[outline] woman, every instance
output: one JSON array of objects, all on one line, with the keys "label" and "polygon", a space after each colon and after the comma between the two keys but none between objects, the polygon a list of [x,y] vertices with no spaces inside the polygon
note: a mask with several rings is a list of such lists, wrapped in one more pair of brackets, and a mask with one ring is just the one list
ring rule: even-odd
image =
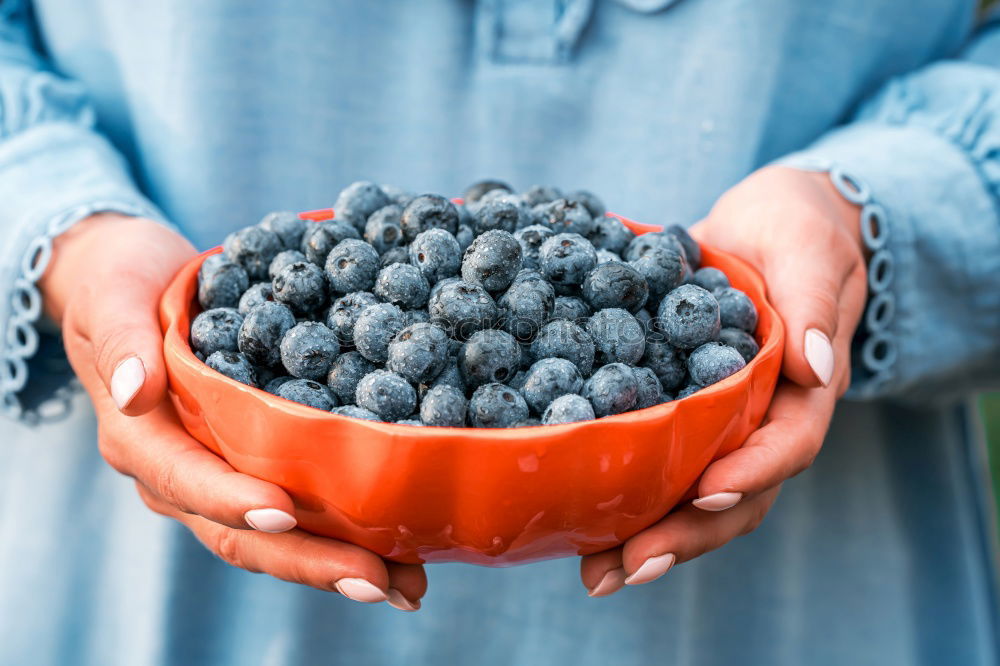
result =
[{"label": "woman", "polygon": [[[3,233],[4,400],[13,416],[1,451],[0,662],[7,663],[595,663],[993,663],[997,655],[995,566],[980,450],[961,398],[1000,376],[1000,160],[1000,33],[977,26],[975,2],[840,0],[834,3],[639,0],[382,3],[127,3],[110,0],[6,0],[0,4],[0,223]],[[358,548],[296,531],[292,502],[278,487],[237,474],[185,435],[168,405],[155,310],[159,291],[197,246],[203,249],[270,210],[329,206],[339,188],[360,177],[425,191],[452,192],[487,174],[524,186],[537,182],[595,189],[613,209],[645,222],[695,221],[699,240],[742,255],[762,270],[788,331],[783,380],[766,424],[739,451],[712,465],[699,484],[698,499],[614,550],[582,559],[580,589],[569,558],[505,571],[448,565],[424,569],[390,564]],[[72,409],[51,425],[38,405],[57,364],[38,314],[44,304],[88,397],[57,393]],[[765,524],[750,537],[698,557],[759,526],[783,482],[811,464],[826,437],[816,467],[790,483]],[[854,402],[833,406],[850,381]]]}]

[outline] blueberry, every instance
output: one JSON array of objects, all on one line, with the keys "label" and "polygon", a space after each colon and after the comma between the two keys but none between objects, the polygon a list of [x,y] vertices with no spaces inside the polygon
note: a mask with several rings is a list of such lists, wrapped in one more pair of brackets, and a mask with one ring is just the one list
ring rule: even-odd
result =
[{"label": "blueberry", "polygon": [[430,289],[430,286],[419,269],[411,264],[396,263],[381,269],[378,273],[373,291],[377,297],[386,302],[392,303],[406,309],[420,308],[426,305]]},{"label": "blueberry", "polygon": [[290,250],[296,250],[300,247],[303,234],[311,223],[300,218],[296,213],[287,211],[277,211],[266,214],[258,224],[262,228],[276,234],[281,241],[284,248]]},{"label": "blueberry", "polygon": [[654,372],[665,390],[672,391],[680,387],[684,382],[687,370],[685,355],[666,342],[651,340],[646,342],[646,348],[643,356],[640,361],[640,365],[648,368]]},{"label": "blueberry", "polygon": [[641,256],[630,262],[631,266],[637,270],[646,280],[649,290],[649,299],[652,304],[659,303],[666,294],[684,282],[690,271],[682,252],[663,246],[659,246],[650,249]]},{"label": "blueberry", "polygon": [[587,210],[595,221],[605,216],[606,212],[606,208],[602,200],[593,193],[587,190],[577,190],[566,195],[564,198],[568,201],[583,205]]},{"label": "blueberry", "polygon": [[404,310],[403,312],[405,325],[408,326],[418,323],[429,323],[429,313],[424,309],[416,309],[414,310]]},{"label": "blueberry", "polygon": [[425,424],[417,418],[412,418],[402,419],[395,422],[398,425],[403,425],[423,427]]},{"label": "blueberry", "polygon": [[395,263],[409,263],[409,254],[407,246],[399,246],[397,247],[391,248],[380,256],[380,269]]},{"label": "blueberry", "polygon": [[354,402],[357,385],[362,378],[376,369],[375,365],[356,351],[351,351],[340,355],[334,360],[327,375],[327,384],[331,391],[335,394],[342,404],[350,404]]},{"label": "blueberry", "polygon": [[353,404],[349,404],[331,409],[331,413],[354,418],[371,421],[380,422],[381,420],[378,415],[371,411]]},{"label": "blueberry", "polygon": [[432,381],[444,368],[448,359],[448,334],[441,328],[431,323],[415,323],[401,330],[388,346],[386,368],[399,374],[411,382],[417,384]]},{"label": "blueberry", "polygon": [[542,274],[555,285],[566,286],[573,286],[582,284],[587,275],[597,264],[596,252],[591,244],[583,236],[572,233],[560,233],[544,241],[539,251],[539,263]]},{"label": "blueberry", "polygon": [[644,308],[640,308],[634,315],[636,319],[642,327],[648,341],[651,339],[657,339],[661,337],[656,329],[652,315]]},{"label": "blueberry", "polygon": [[404,207],[416,196],[415,194],[393,185],[381,184],[380,187],[393,204]]},{"label": "blueberry", "polygon": [[191,348],[207,357],[217,351],[227,351],[234,352],[238,351],[238,339],[239,331],[243,321],[243,315],[231,308],[216,308],[199,313],[193,321],[190,328]]},{"label": "blueberry", "polygon": [[692,349],[717,338],[720,330],[720,317],[719,304],[711,293],[695,285],[686,284],[678,287],[665,296],[660,304],[657,315],[657,325],[664,334],[666,341],[681,349]]},{"label": "blueberry", "polygon": [[376,370],[364,377],[358,384],[355,397],[357,405],[373,412],[386,421],[394,421],[405,418],[416,409],[416,393],[413,387],[401,376],[393,372],[382,370]]},{"label": "blueberry", "polygon": [[692,383],[684,387],[681,391],[676,394],[675,400],[680,400],[687,397],[704,388],[704,387],[697,384]]},{"label": "blueberry", "polygon": [[461,427],[465,425],[468,403],[462,391],[454,387],[446,385],[440,385],[429,389],[422,399],[420,407],[420,416],[422,423],[430,426]]},{"label": "blueberry", "polygon": [[436,386],[451,386],[465,393],[466,387],[458,366],[458,361],[457,356],[449,356],[442,371],[438,375],[429,385],[422,385],[426,388],[432,388]]},{"label": "blueberry", "polygon": [[611,251],[604,249],[596,249],[598,265],[611,262],[623,262],[621,256]]},{"label": "blueberry", "polygon": [[593,406],[587,399],[577,394],[567,394],[557,398],[550,403],[543,413],[541,421],[545,425],[569,423],[596,419]]},{"label": "blueberry", "polygon": [[489,292],[497,292],[507,288],[522,267],[521,247],[516,239],[507,231],[493,230],[477,236],[470,247],[465,252],[462,259],[461,272],[463,280],[480,285]]},{"label": "blueberry", "polygon": [[258,226],[250,226],[231,233],[224,239],[223,246],[226,254],[229,258],[243,267],[249,278],[258,281],[268,279],[268,266],[275,256],[285,248],[279,236],[273,232]]},{"label": "blueberry", "polygon": [[748,364],[759,352],[759,347],[755,339],[748,333],[742,329],[732,328],[721,328],[719,336],[719,341],[727,345],[736,349]]},{"label": "blueberry", "polygon": [[566,320],[560,319],[549,322],[544,326],[531,344],[530,350],[532,360],[538,360],[548,358],[563,358],[573,362],[585,377],[591,373],[595,356],[595,347],[592,339],[585,330],[576,324]]},{"label": "blueberry", "polygon": [[349,346],[354,345],[354,325],[364,309],[379,302],[375,295],[369,292],[360,291],[347,294],[335,300],[327,313],[326,324],[330,329],[334,331],[342,345]]},{"label": "blueberry", "polygon": [[241,315],[245,315],[254,307],[266,301],[272,300],[272,286],[270,282],[260,282],[250,286],[239,299],[238,310]]},{"label": "blueberry", "polygon": [[630,265],[619,262],[610,262],[596,266],[588,275],[581,286],[584,300],[595,310],[618,307],[625,309],[631,313],[635,313],[645,305],[648,297],[648,289],[645,277]]},{"label": "blueberry", "polygon": [[758,318],[757,310],[750,298],[743,292],[730,286],[713,292],[719,306],[721,327],[738,328],[752,334],[756,329]]},{"label": "blueberry", "polygon": [[[249,286],[249,278],[247,272],[239,265],[225,258],[221,259],[213,259],[218,255],[214,255],[207,258],[199,274],[198,300],[202,308],[206,310],[223,307],[236,308],[242,295]],[[205,267],[212,260],[209,268]]]},{"label": "blueberry", "polygon": [[556,296],[551,319],[565,319],[579,324],[585,323],[592,313],[592,309],[582,299],[569,296]]},{"label": "blueberry", "polygon": [[431,322],[437,324],[446,330],[453,337],[463,340],[477,331],[491,326],[497,317],[497,308],[493,299],[481,286],[461,280],[447,281],[438,282],[439,288],[431,295],[428,306]]},{"label": "blueberry", "polygon": [[370,215],[366,223],[364,233],[364,239],[376,249],[380,255],[392,248],[404,245],[405,241],[400,224],[402,208],[393,204],[379,209]]},{"label": "blueberry", "polygon": [[286,383],[294,379],[293,377],[285,375],[277,376],[273,378],[265,384],[264,389],[267,392],[276,395],[279,388]]},{"label": "blueberry", "polygon": [[701,261],[701,251],[698,243],[688,232],[684,227],[675,224],[667,227],[665,232],[675,237],[684,248],[687,261],[693,270],[699,268]]},{"label": "blueberry", "polygon": [[638,383],[630,367],[621,363],[611,363],[596,370],[592,376],[585,382],[582,395],[589,400],[597,417],[603,417],[628,411],[634,408],[638,395]]},{"label": "blueberry", "polygon": [[277,387],[276,396],[324,411],[328,411],[337,406],[337,401],[327,387],[315,381],[307,379],[293,379]]},{"label": "blueberry", "polygon": [[475,390],[469,403],[468,408],[471,422],[474,427],[485,428],[498,428],[511,427],[529,417],[528,407],[523,397],[515,390],[501,383],[489,383],[481,386]]},{"label": "blueberry", "polygon": [[676,237],[666,232],[651,232],[638,235],[628,243],[622,255],[625,260],[630,262],[634,261],[654,248],[660,247],[673,250],[681,254],[686,257],[684,247]]},{"label": "blueberry", "polygon": [[420,233],[409,246],[408,255],[409,262],[420,270],[427,282],[433,285],[442,279],[457,276],[460,270],[463,251],[457,239],[446,230],[434,228]]},{"label": "blueberry", "polygon": [[284,250],[276,255],[269,265],[268,272],[268,276],[273,280],[284,268],[293,263],[309,261],[303,253],[298,250]]},{"label": "blueberry", "polygon": [[555,294],[553,288],[537,271],[524,269],[517,276],[509,288],[497,301],[500,327],[504,330],[520,340],[531,340],[546,322],[550,319],[555,300]]},{"label": "blueberry", "polygon": [[522,248],[522,264],[524,268],[530,268],[537,269],[539,266],[539,253],[541,245],[548,239],[555,235],[553,231],[547,227],[540,225],[530,225],[517,230],[514,234],[515,239],[517,239]]},{"label": "blueberry", "polygon": [[465,384],[469,389],[492,382],[504,382],[512,377],[518,370],[521,360],[521,350],[516,340],[507,332],[491,329],[487,329],[474,333],[459,351],[458,364]]},{"label": "blueberry", "polygon": [[344,293],[359,291],[368,291],[373,288],[380,264],[377,252],[368,244],[360,240],[348,239],[341,242],[330,251],[325,263],[325,269],[331,290],[335,292]]},{"label": "blueberry", "polygon": [[746,363],[739,351],[720,342],[708,342],[693,350],[688,358],[688,369],[692,382],[702,386],[708,386],[720,381],[742,369]]},{"label": "blueberry", "polygon": [[466,204],[472,204],[477,202],[488,192],[498,190],[509,193],[513,191],[509,185],[501,181],[495,180],[484,180],[475,183],[468,187],[463,194],[463,198]]},{"label": "blueberry", "polygon": [[551,402],[562,395],[579,393],[583,386],[583,379],[576,365],[566,359],[558,358],[547,358],[535,362],[526,373],[523,384],[519,389],[529,406],[538,414],[542,414]]},{"label": "blueberry", "polygon": [[552,202],[562,197],[562,192],[557,188],[553,186],[533,185],[526,190],[521,196],[527,205],[533,207],[540,204]]},{"label": "blueberry", "polygon": [[[506,383],[510,386],[520,392],[527,377],[527,369],[521,369]],[[523,348],[522,349],[522,368],[524,364],[523,360],[525,356]]]},{"label": "blueberry", "polygon": [[316,380],[325,378],[332,364],[339,354],[340,346],[334,332],[322,324],[314,321],[304,321],[290,328],[281,340],[280,349],[282,364],[292,377]]},{"label": "blueberry", "polygon": [[274,300],[287,306],[295,313],[302,315],[310,313],[324,306],[327,301],[327,281],[322,269],[314,264],[307,262],[296,262],[285,267],[274,279],[272,283],[273,295]]},{"label": "blueberry", "polygon": [[591,241],[595,248],[607,250],[621,255],[636,236],[636,234],[623,224],[620,219],[610,216],[595,216],[594,228],[590,236]]},{"label": "blueberry", "polygon": [[199,283],[206,279],[212,273],[224,264],[229,263],[233,263],[224,252],[219,252],[208,256],[203,260],[198,272],[198,277]]},{"label": "blueberry", "polygon": [[360,353],[372,362],[383,363],[387,360],[389,344],[393,339],[405,326],[405,319],[403,313],[397,306],[387,303],[379,303],[365,308],[361,313],[356,322],[353,331],[354,343]]},{"label": "blueberry", "polygon": [[485,202],[477,208],[474,217],[473,231],[478,235],[491,230],[502,230],[510,233],[530,222],[521,218],[526,214],[517,204],[510,200],[495,199]]},{"label": "blueberry", "polygon": [[475,234],[471,226],[463,224],[459,226],[455,236],[463,253],[472,243],[475,237]]},{"label": "blueberry", "polygon": [[645,348],[645,332],[633,315],[620,308],[608,308],[597,311],[587,322],[586,328],[594,342],[596,354],[595,358],[598,364],[615,363],[637,364],[643,355]]},{"label": "blueberry", "polygon": [[268,367],[278,366],[280,362],[280,343],[286,332],[295,325],[295,317],[289,308],[279,303],[268,301],[253,308],[245,317],[239,333],[238,342],[239,349],[253,364]]},{"label": "blueberry", "polygon": [[232,351],[218,350],[207,356],[205,363],[214,370],[232,379],[253,387],[258,386],[254,367],[244,354]]},{"label": "blueberry", "polygon": [[459,220],[459,214],[454,204],[440,195],[426,194],[417,197],[410,202],[403,211],[401,218],[401,226],[407,243],[414,240],[421,232],[432,228],[441,228],[452,234],[457,232]]},{"label": "blueberry", "polygon": [[709,291],[713,291],[731,286],[727,277],[721,270],[711,267],[703,267],[695,271],[692,277],[692,283]]},{"label": "blueberry", "polygon": [[635,409],[642,409],[659,404],[663,401],[663,388],[655,373],[649,367],[633,367],[632,372],[637,382],[637,396]]},{"label": "blueberry", "polygon": [[588,236],[594,230],[594,222],[590,214],[584,205],[559,199],[548,203],[542,204],[532,209],[535,223],[548,227],[557,233],[574,233],[583,236]]},{"label": "blueberry", "polygon": [[526,418],[511,425],[512,428],[533,427],[537,426],[542,425],[541,420],[530,416]]},{"label": "blueberry", "polygon": [[341,242],[348,239],[360,240],[361,236],[355,228],[349,223],[338,219],[315,224],[304,233],[301,250],[309,261],[319,266],[324,266],[327,258],[331,251]]},{"label": "blueberry", "polygon": [[362,225],[374,212],[392,203],[390,199],[378,185],[368,181],[358,181],[351,184],[340,192],[333,208],[337,218],[348,218]]}]

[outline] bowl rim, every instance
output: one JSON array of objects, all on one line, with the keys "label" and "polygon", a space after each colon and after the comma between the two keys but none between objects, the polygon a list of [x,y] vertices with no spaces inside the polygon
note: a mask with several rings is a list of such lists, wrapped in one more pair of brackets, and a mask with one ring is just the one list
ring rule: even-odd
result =
[{"label": "bowl rim", "polygon": [[[192,297],[188,297],[202,263],[209,256],[223,252],[221,245],[200,253],[181,268],[162,295],[159,310],[165,356],[179,362],[191,372],[217,384],[227,385],[232,389],[246,392],[272,409],[278,409],[290,415],[311,420],[345,421],[381,434],[435,439],[445,434],[453,436],[458,433],[472,440],[496,442],[532,439],[541,427],[549,435],[567,435],[598,424],[602,427],[627,424],[642,421],[664,419],[677,409],[678,400],[595,419],[564,424],[541,424],[532,426],[497,428],[422,426],[365,420],[324,411],[285,399],[232,379],[212,369],[194,355],[189,343]],[[746,261],[727,252],[702,245],[703,254],[718,256],[738,265],[753,286],[762,296],[757,306],[766,310],[771,326],[770,334],[761,344],[757,355],[738,372],[683,399],[692,407],[699,402],[713,402],[714,396],[738,388],[766,358],[783,352],[785,331],[783,322],[770,301],[763,278],[757,270]],[[643,224],[609,211],[608,216],[617,218],[634,231],[649,232],[662,231],[664,226]],[[298,214],[301,218],[317,221],[333,218],[332,209],[319,209]],[[175,374],[167,361],[169,375]]]}]

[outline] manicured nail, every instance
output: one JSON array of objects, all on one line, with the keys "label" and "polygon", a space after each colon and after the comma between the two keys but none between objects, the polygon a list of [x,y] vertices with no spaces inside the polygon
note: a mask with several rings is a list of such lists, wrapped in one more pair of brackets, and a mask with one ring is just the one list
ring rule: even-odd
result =
[{"label": "manicured nail", "polygon": [[244,515],[245,522],[254,529],[262,532],[271,533],[279,533],[287,531],[295,527],[297,523],[296,519],[291,515],[283,511],[272,508],[266,508],[262,509],[256,509],[247,511]]},{"label": "manicured nail", "polygon": [[145,380],[145,372],[142,360],[134,356],[126,359],[118,364],[114,370],[111,380],[111,395],[119,410],[125,409],[129,405],[141,388]]},{"label": "manicured nail", "polygon": [[391,606],[402,611],[413,612],[417,610],[421,607],[420,601],[415,602],[411,602],[395,588],[389,588],[387,603]]},{"label": "manicured nail", "polygon": [[743,493],[739,492],[720,492],[696,499],[691,503],[698,508],[707,511],[722,511],[730,508],[736,505],[743,497]]},{"label": "manicured nail", "polygon": [[625,585],[633,585],[642,584],[654,581],[666,573],[672,567],[676,560],[674,553],[666,553],[666,554],[649,558],[632,574],[624,579]]},{"label": "manicured nail", "polygon": [[625,573],[623,567],[618,567],[607,572],[598,584],[588,592],[588,596],[593,597],[598,597],[609,596],[623,587],[625,580]]},{"label": "manicured nail", "polygon": [[366,580],[358,578],[345,578],[338,580],[335,584],[335,588],[343,595],[352,600],[365,603],[376,603],[388,600],[386,593]]},{"label": "manicured nail", "polygon": [[804,341],[804,352],[806,359],[815,375],[824,386],[828,386],[832,379],[834,368],[834,354],[830,340],[825,334],[817,329],[809,329],[805,332]]}]

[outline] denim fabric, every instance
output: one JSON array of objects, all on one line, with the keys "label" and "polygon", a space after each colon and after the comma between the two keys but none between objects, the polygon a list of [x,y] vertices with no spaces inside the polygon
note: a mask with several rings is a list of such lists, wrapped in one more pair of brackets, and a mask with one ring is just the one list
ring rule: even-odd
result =
[{"label": "denim fabric", "polygon": [[[627,0],[429,0],[425,2],[271,1],[2,0],[0,6],[0,245],[0,322],[5,332],[26,279],[24,258],[32,247],[95,209],[170,219],[203,248],[271,210],[329,206],[346,183],[363,177],[419,191],[458,193],[472,180],[492,175],[524,188],[536,182],[594,189],[614,211],[649,223],[694,222],[727,187],[757,167],[792,153],[841,165],[863,177],[891,224],[896,372],[881,394],[952,402],[914,409],[875,402],[843,408],[816,469],[792,481],[762,530],[694,563],[680,566],[662,582],[599,601],[585,598],[571,559],[503,571],[435,565],[425,606],[416,616],[360,605],[222,566],[180,528],[150,514],[96,455],[93,416],[80,396],[68,422],[34,428],[10,425],[0,463],[0,663],[479,663],[882,664],[996,662],[994,567],[977,440],[953,397],[998,377],[996,150],[996,38],[973,39],[976,3],[971,1]],[[971,60],[943,62],[967,49]]]}]

